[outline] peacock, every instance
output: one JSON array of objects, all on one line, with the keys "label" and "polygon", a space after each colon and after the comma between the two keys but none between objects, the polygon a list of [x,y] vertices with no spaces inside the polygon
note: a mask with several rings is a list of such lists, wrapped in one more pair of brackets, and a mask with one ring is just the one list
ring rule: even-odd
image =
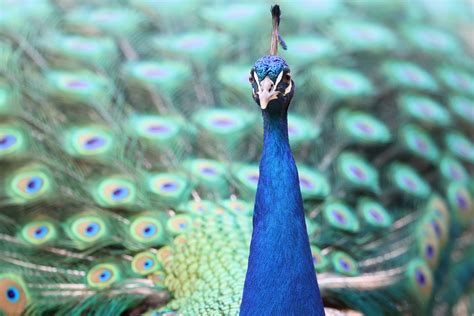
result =
[{"label": "peacock", "polygon": [[[288,133],[288,109],[294,94],[295,86],[289,66],[284,59],[277,55],[279,42],[285,47],[284,41],[279,33],[280,7],[276,5],[271,8],[273,25],[270,54],[257,60],[250,74],[253,97],[261,109],[264,125],[264,138],[263,151],[259,169],[259,180],[257,188],[253,218],[253,228],[248,265],[241,304],[240,315],[324,315],[323,305],[317,283],[305,221],[304,210],[297,169],[290,147]],[[286,280],[281,280],[281,273],[286,275]]]},{"label": "peacock", "polygon": [[[471,1],[307,0],[280,0],[281,24],[277,33],[270,26],[270,2],[203,0],[0,0],[0,315],[255,315],[255,309],[275,315],[294,315],[311,305],[328,315],[472,315],[474,311],[474,73],[472,32],[474,16]],[[255,285],[270,282],[287,289],[256,296]],[[277,88],[286,100],[262,103],[260,87],[267,88],[269,101]],[[274,44],[288,49],[267,57],[269,33]],[[305,246],[276,237],[296,234]],[[264,223],[262,209],[274,215],[275,223]],[[289,154],[290,148],[295,160],[282,160],[275,152]],[[289,218],[294,205],[305,212]],[[255,247],[255,236],[268,236]],[[254,257],[260,248],[269,256]],[[279,116],[291,101],[287,116]],[[264,225],[273,225],[269,236]],[[276,248],[287,257],[275,256]]]}]

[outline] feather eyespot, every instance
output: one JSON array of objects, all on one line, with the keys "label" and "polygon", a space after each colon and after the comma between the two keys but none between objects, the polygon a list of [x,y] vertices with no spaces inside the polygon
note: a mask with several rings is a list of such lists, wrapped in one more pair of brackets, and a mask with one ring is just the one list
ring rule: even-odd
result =
[{"label": "feather eyespot", "polygon": [[426,222],[425,221],[426,228],[435,238],[441,249],[446,245],[447,240],[449,236],[449,227],[446,222],[445,222],[440,218],[436,217],[432,212],[430,216]]},{"label": "feather eyespot", "polygon": [[469,223],[473,213],[474,213],[474,204],[473,199],[466,186],[460,183],[451,183],[448,187],[447,192],[448,196],[448,200],[455,216],[460,222],[463,226]]},{"label": "feather eyespot", "polygon": [[413,169],[409,166],[400,164],[393,164],[391,168],[391,178],[398,190],[409,196],[418,197],[418,198],[425,197],[431,192],[431,188],[427,182]]},{"label": "feather eyespot", "polygon": [[360,224],[357,218],[349,207],[342,203],[337,202],[333,202],[328,204],[324,207],[323,212],[324,217],[328,222],[334,229],[338,229],[350,232],[357,232],[360,228]]},{"label": "feather eyespot", "polygon": [[378,202],[369,198],[362,198],[358,201],[357,210],[362,216],[365,222],[373,229],[377,229],[388,228],[392,224],[392,220],[391,216],[385,208]]},{"label": "feather eyespot", "polygon": [[416,269],[415,273],[415,277],[418,284],[422,287],[424,287],[426,284],[426,277],[424,273],[421,269]]},{"label": "feather eyespot", "polygon": [[5,274],[0,276],[0,314],[11,315],[21,315],[28,304],[28,294],[27,289],[23,282],[21,278],[20,278],[15,275]]},{"label": "feather eyespot", "polygon": [[152,273],[156,271],[160,266],[158,261],[156,257],[152,252],[148,251],[137,254],[133,259],[131,265],[134,272],[141,275],[147,275]]},{"label": "feather eyespot", "polygon": [[420,303],[424,303],[428,301],[431,296],[432,291],[433,287],[433,278],[431,270],[425,262],[421,259],[415,259],[409,263],[406,272],[406,278],[408,279],[408,283],[409,289],[412,294]]},{"label": "feather eyespot", "polygon": [[21,172],[15,175],[12,179],[10,183],[10,187],[13,194],[18,197],[28,200],[37,199],[42,197],[50,191],[51,187],[51,180],[45,172],[38,170],[31,170],[29,171]]},{"label": "feather eyespot", "polygon": [[72,221],[70,231],[70,237],[75,240],[80,242],[87,243],[93,243],[98,241],[104,237],[107,233],[107,226],[104,220],[98,216],[92,215],[81,216],[77,218]]},{"label": "feather eyespot", "polygon": [[185,186],[185,179],[179,176],[175,176],[170,174],[156,174],[151,177],[149,182],[150,190],[154,193],[162,195],[171,195],[175,193]]},{"label": "feather eyespot", "polygon": [[50,222],[46,221],[35,221],[30,223],[29,223],[24,226],[21,231],[21,236],[23,240],[29,244],[37,246],[43,245],[57,238],[57,230],[54,224]]},{"label": "feather eyespot", "polygon": [[164,145],[178,137],[181,130],[181,123],[173,118],[155,115],[132,115],[129,120],[129,128],[131,132],[143,140],[151,141],[155,145]]},{"label": "feather eyespot", "polygon": [[131,236],[135,241],[145,245],[155,245],[160,244],[163,238],[164,231],[161,223],[158,219],[151,216],[140,216],[133,220],[129,228],[129,232]]},{"label": "feather eyespot", "polygon": [[66,131],[63,140],[65,149],[71,156],[78,157],[82,159],[86,159],[102,157],[111,152],[114,147],[114,139],[113,135],[106,127],[98,126],[79,126],[75,127],[72,127]]},{"label": "feather eyespot", "polygon": [[334,269],[337,273],[350,276],[354,276],[358,274],[359,273],[358,269],[358,265],[357,263],[352,257],[347,254],[343,252],[337,251],[332,254],[332,264]]},{"label": "feather eyespot", "polygon": [[417,240],[418,248],[418,252],[421,258],[423,258],[428,265],[433,268],[437,266],[439,257],[439,251],[440,245],[438,237],[436,236],[436,232],[431,226],[429,222],[425,222],[421,227],[421,229],[418,233]]},{"label": "feather eyespot", "polygon": [[98,191],[96,191],[96,199],[102,206],[107,207],[121,206],[124,205],[131,204],[135,201],[136,193],[136,187],[134,183],[125,178],[119,177],[109,177],[101,181],[98,186]]},{"label": "feather eyespot", "polygon": [[98,289],[102,289],[107,287],[115,283],[121,279],[121,272],[119,268],[114,264],[98,264],[91,269],[87,274],[87,283],[91,288]]}]

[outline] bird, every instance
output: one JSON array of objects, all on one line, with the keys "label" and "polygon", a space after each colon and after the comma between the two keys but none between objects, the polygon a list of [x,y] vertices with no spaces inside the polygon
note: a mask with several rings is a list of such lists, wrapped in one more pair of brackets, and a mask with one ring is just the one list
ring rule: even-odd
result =
[{"label": "bird", "polygon": [[[255,200],[255,206],[253,214],[253,229],[248,266],[243,293],[240,315],[324,315],[324,309],[317,283],[305,221],[303,204],[296,165],[289,145],[287,114],[295,89],[295,84],[291,77],[291,71],[285,60],[277,55],[278,42],[281,37],[278,30],[281,12],[279,6],[275,5],[271,8],[273,27],[270,54],[257,60],[250,74],[253,97],[262,110],[264,129],[263,151],[259,169],[259,180]],[[280,279],[282,274],[286,276],[285,280]]]},{"label": "bird", "polygon": [[[474,165],[474,80],[473,47],[469,32],[473,18],[469,1],[334,1],[280,0],[281,26],[270,24],[270,3],[243,1],[224,3],[220,1],[76,0],[1,1],[0,19],[0,315],[271,315],[275,314],[378,315],[471,315],[474,311],[473,271]],[[277,284],[273,291],[257,289],[259,284]],[[275,54],[266,55],[270,33]],[[282,262],[269,259],[281,252],[287,256]],[[277,239],[292,235],[295,241]]]}]

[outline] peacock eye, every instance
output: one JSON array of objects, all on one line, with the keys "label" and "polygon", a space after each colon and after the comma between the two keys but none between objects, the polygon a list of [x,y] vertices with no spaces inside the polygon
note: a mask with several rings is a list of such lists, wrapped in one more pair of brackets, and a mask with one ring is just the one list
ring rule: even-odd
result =
[{"label": "peacock eye", "polygon": [[251,84],[253,84],[255,81],[254,77],[251,75],[253,74],[251,74],[248,79]]},{"label": "peacock eye", "polygon": [[292,74],[288,73],[284,75],[283,78],[283,82],[287,83],[288,85],[291,81],[291,75]]}]

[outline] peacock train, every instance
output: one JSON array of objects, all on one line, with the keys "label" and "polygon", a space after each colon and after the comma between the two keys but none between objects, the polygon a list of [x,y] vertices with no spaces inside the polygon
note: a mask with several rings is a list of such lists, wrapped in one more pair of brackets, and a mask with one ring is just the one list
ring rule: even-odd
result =
[{"label": "peacock train", "polygon": [[[270,1],[177,0],[0,0],[0,315],[131,315],[213,315],[408,315],[474,315],[474,3],[470,0],[282,0],[272,8],[273,25],[271,29]],[[267,284],[279,287],[269,292]]]}]

